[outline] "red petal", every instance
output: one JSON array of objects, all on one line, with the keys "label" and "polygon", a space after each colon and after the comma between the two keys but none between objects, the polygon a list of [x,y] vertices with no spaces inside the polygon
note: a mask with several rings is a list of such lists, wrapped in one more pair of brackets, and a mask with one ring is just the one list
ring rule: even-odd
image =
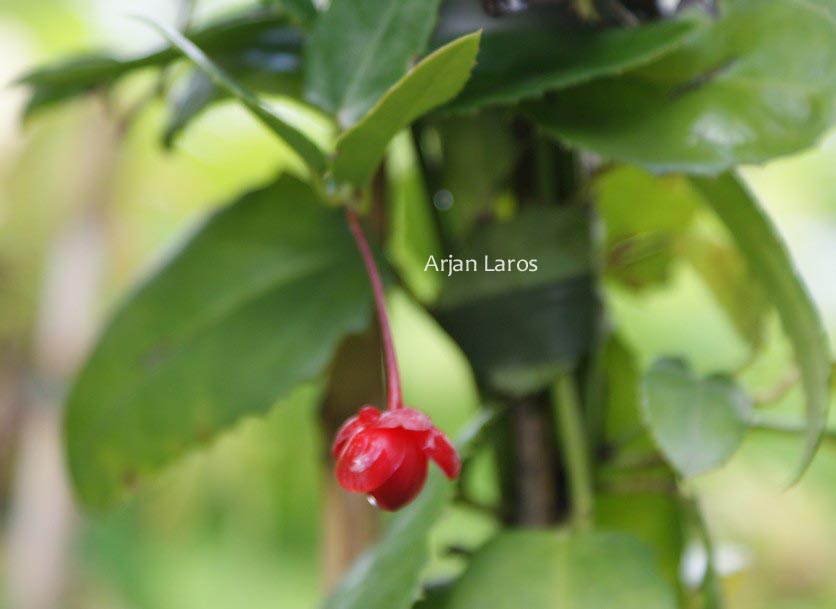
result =
[{"label": "red petal", "polygon": [[[422,450],[420,445],[414,441],[408,441],[404,443],[405,453],[403,462],[391,476],[378,488],[369,493],[373,498],[375,503],[379,508],[390,511],[398,509],[410,502],[418,495],[423,487],[427,474],[427,457]],[[414,440],[414,436],[410,435],[410,440]]]},{"label": "red petal", "polygon": [[413,442],[405,441],[403,431],[371,428],[359,431],[349,440],[339,456],[336,466],[336,476],[339,483],[346,491],[367,493],[381,486],[404,461],[407,449]]},{"label": "red petal", "polygon": [[334,458],[338,458],[346,444],[356,433],[374,425],[380,417],[380,413],[376,408],[369,406],[364,406],[359,411],[357,415],[348,419],[338,431],[332,444],[331,451]]},{"label": "red petal", "polygon": [[383,413],[376,425],[378,428],[391,428],[400,427],[406,430],[415,431],[428,431],[434,428],[431,421],[424,413],[414,409],[405,407],[392,410],[388,410]]},{"label": "red petal", "polygon": [[460,458],[454,446],[440,430],[434,428],[427,436],[423,449],[427,456],[433,460],[447,477],[452,480],[459,475],[461,467]]}]

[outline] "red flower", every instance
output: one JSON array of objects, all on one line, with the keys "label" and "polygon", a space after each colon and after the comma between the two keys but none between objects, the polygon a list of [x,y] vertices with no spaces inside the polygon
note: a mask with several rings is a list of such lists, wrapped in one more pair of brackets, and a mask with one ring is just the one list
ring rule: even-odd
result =
[{"label": "red flower", "polygon": [[413,500],[421,490],[426,479],[428,458],[432,458],[448,478],[453,479],[460,473],[460,459],[455,449],[443,433],[433,426],[429,418],[419,411],[404,407],[381,412],[370,406],[363,406],[357,415],[349,419],[338,432],[332,446],[332,454],[336,460],[336,476],[339,483],[347,491],[368,494],[376,506],[386,510],[396,510]]}]

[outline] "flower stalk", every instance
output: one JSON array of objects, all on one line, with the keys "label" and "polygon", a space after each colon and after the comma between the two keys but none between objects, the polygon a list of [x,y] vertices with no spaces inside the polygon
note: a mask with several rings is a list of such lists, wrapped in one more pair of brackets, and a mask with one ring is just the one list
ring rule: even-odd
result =
[{"label": "flower stalk", "polygon": [[387,399],[387,410],[395,410],[403,407],[402,391],[391,329],[386,308],[384,292],[381,279],[372,253],[355,211],[347,207],[345,212],[348,225],[363,260],[364,266],[371,286],[380,329],[384,363]]}]

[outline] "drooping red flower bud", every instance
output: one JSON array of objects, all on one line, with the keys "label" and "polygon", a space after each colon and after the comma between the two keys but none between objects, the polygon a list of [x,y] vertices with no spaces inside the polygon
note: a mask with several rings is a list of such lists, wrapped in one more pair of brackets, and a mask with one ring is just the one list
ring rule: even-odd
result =
[{"label": "drooping red flower bud", "polygon": [[443,433],[433,426],[429,418],[419,411],[405,407],[381,412],[370,406],[364,406],[356,415],[348,420],[338,432],[332,446],[332,454],[336,460],[336,476],[340,485],[349,492],[366,493],[380,509],[395,510],[412,501],[422,489],[427,474],[428,460],[432,459],[449,479],[454,479],[460,472],[460,459],[455,449]]}]

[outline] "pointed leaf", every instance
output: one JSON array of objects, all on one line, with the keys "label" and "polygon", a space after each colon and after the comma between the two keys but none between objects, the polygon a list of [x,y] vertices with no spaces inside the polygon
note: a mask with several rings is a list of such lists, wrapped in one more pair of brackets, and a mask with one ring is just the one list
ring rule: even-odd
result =
[{"label": "pointed leaf", "polygon": [[327,164],[323,151],[304,134],[294,127],[275,110],[259,99],[253,93],[237,82],[221,69],[194,44],[177,31],[169,26],[149,20],[145,20],[162,34],[172,45],[178,49],[213,80],[219,87],[237,99],[272,131],[290,146],[308,165],[314,173],[322,172]]},{"label": "pointed leaf", "polygon": [[656,362],[644,378],[642,408],[645,421],[656,443],[671,464],[684,476],[692,476],[707,472],[722,465],[738,449],[747,428],[750,406],[747,395],[728,377],[714,376],[703,379],[697,378],[681,361],[667,359]]},{"label": "pointed leaf", "polygon": [[701,178],[692,180],[695,187],[725,225],[752,272],[759,280],[777,310],[783,326],[793,346],[800,371],[806,402],[806,449],[798,474],[799,478],[814,456],[826,424],[830,397],[831,359],[827,336],[820,316],[777,230],[746,188],[732,174],[725,174],[715,179]]},{"label": "pointed leaf", "polygon": [[451,99],[460,91],[468,79],[478,51],[480,34],[474,33],[455,40],[431,54],[408,73],[382,97],[363,119],[343,134],[337,142],[337,154],[333,168],[334,177],[362,186],[368,181],[384,154],[387,145],[397,132],[425,113]]},{"label": "pointed leaf", "polygon": [[69,396],[65,425],[70,472],[81,502],[97,509],[111,506],[141,476],[158,470],[247,416],[262,413],[301,383],[316,379],[324,370],[343,336],[366,326],[371,301],[362,265],[340,213],[323,206],[307,184],[284,176],[271,186],[251,193],[212,215],[201,229],[118,309],[80,374]]},{"label": "pointed leaf", "polygon": [[[21,77],[18,82],[32,87],[33,91],[25,111],[26,120],[38,111],[51,105],[100,87],[109,86],[128,73],[144,68],[165,66],[178,58],[180,53],[170,45],[148,53],[122,58],[103,53],[83,55],[35,69]],[[189,38],[217,61],[226,58],[269,54],[274,57],[282,53],[287,56],[299,55],[300,39],[299,32],[288,25],[285,19],[273,11],[259,8],[234,15],[189,32]],[[274,60],[274,67],[279,63]]]},{"label": "pointed leaf", "polygon": [[661,21],[633,28],[616,28],[592,31],[548,28],[536,29],[529,28],[508,30],[500,29],[484,33],[476,68],[464,91],[447,108],[453,111],[473,111],[486,105],[511,104],[521,100],[540,96],[545,92],[567,87],[624,71],[652,61],[680,46],[700,23],[695,19]]},{"label": "pointed leaf", "polygon": [[329,9],[320,17],[307,45],[306,66],[306,99],[335,115],[343,127],[350,126],[366,113],[377,101],[406,71],[410,61],[424,51],[437,17],[439,0],[332,0]]},{"label": "pointed leaf", "polygon": [[526,108],[530,117],[548,133],[570,145],[590,150],[604,157],[644,166],[654,171],[677,171],[714,175],[741,163],[756,163],[810,147],[836,119],[836,44],[836,12],[832,2],[729,0],[723,3],[721,15],[714,25],[699,32],[681,48],[654,63],[618,77],[603,79],[557,93]]}]

